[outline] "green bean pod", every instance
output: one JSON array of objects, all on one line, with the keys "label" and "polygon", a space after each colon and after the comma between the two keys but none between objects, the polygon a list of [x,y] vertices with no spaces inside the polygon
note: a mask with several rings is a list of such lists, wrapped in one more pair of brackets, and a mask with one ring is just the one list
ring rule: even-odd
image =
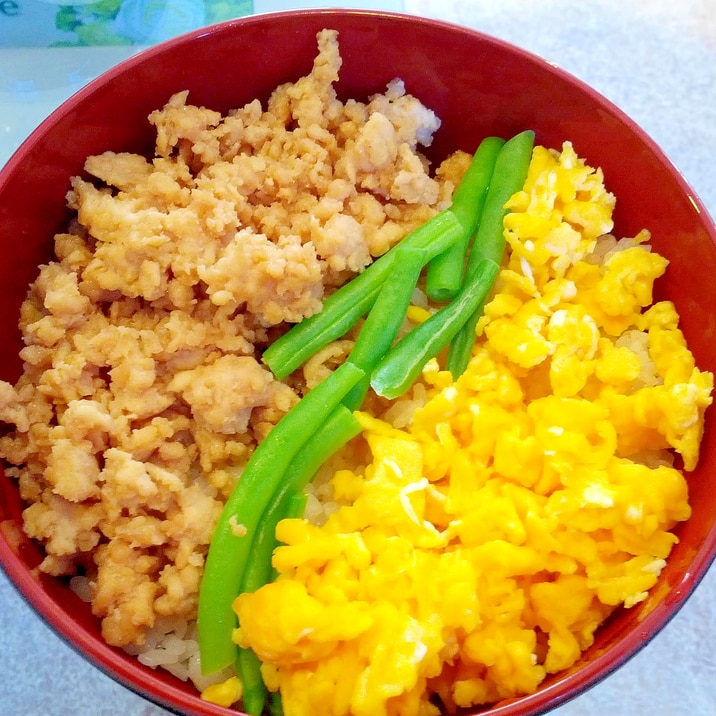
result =
[{"label": "green bean pod", "polygon": [[500,150],[496,159],[492,179],[488,188],[480,220],[468,261],[468,275],[484,257],[501,264],[506,244],[504,234],[504,218],[508,211],[505,206],[509,199],[524,186],[531,158],[535,134],[532,130],[526,130],[509,139]]},{"label": "green bean pod", "polygon": [[323,304],[321,311],[303,320],[269,346],[261,358],[279,380],[288,376],[319,350],[347,333],[359,319],[369,311],[392,267],[393,255],[389,252],[377,260],[365,270],[328,297]]},{"label": "green bean pod", "polygon": [[305,499],[301,499],[304,490],[321,466],[336,452],[361,431],[360,424],[351,411],[340,404],[296,454],[286,471],[280,485],[269,501],[256,531],[247,563],[240,592],[252,592],[270,581],[272,552],[277,545],[275,533],[278,522],[291,514],[298,517],[301,506],[305,507]]},{"label": "green bean pod", "polygon": [[284,716],[283,704],[280,692],[271,692],[269,699],[269,716]]},{"label": "green bean pod", "polygon": [[478,264],[469,280],[454,300],[440,309],[424,322],[403,337],[381,360],[370,376],[370,384],[377,394],[393,400],[406,392],[418,376],[426,363],[448,345],[461,328],[467,318],[477,311],[490,291],[499,270],[498,264],[489,259],[484,259]]},{"label": "green bean pod", "polygon": [[349,363],[345,363],[311,391],[280,420],[255,450],[224,507],[214,532],[207,557],[200,590],[198,610],[198,633],[202,671],[207,674],[214,673],[234,663],[236,656],[236,647],[231,638],[232,629],[236,626],[236,617],[231,606],[243,583],[244,572],[255,531],[266,508],[280,484],[288,467],[309,436],[318,430],[326,418],[340,403],[346,394],[363,376],[363,371]]},{"label": "green bean pod", "polygon": [[[240,592],[253,592],[271,580],[272,568],[271,563],[273,551],[278,545],[275,534],[279,521],[290,516],[299,516],[303,514],[306,502],[304,490],[324,462],[351,439],[360,433],[360,423],[348,409],[341,405],[336,408],[317,431],[296,454],[285,473],[283,481],[266,508],[256,531],[246,566]],[[243,707],[247,714],[258,716],[262,713],[266,699],[266,691],[260,671],[260,661],[252,650],[239,648],[236,667],[244,688]]]},{"label": "green bean pod", "polygon": [[450,209],[466,228],[465,234],[448,249],[434,258],[429,264],[426,277],[426,293],[431,300],[441,302],[452,300],[457,294],[463,284],[466,260],[471,239],[479,224],[489,184],[492,178],[497,157],[505,141],[498,137],[486,137],[479,145],[465,174],[454,192]]},{"label": "green bean pod", "polygon": [[445,367],[452,375],[455,380],[464,373],[468,366],[476,339],[476,328],[479,317],[483,313],[485,301],[477,307],[475,312],[469,317],[450,343]]},{"label": "green bean pod", "polygon": [[338,289],[325,300],[321,311],[295,325],[285,334],[274,342],[263,354],[263,361],[279,379],[285,378],[325,345],[345,335],[356,322],[371,309],[383,284],[392,271],[396,251],[411,248],[427,251],[426,262],[464,234],[464,228],[455,215],[448,211],[443,211],[418,228],[351,280]]},{"label": "green bean pod", "polygon": [[[504,218],[508,211],[505,206],[509,199],[524,186],[531,158],[535,135],[532,130],[527,130],[514,136],[504,144],[497,157],[492,179],[487,192],[480,222],[468,259],[467,268],[467,280],[483,259],[490,259],[499,265],[502,261],[506,245],[504,233]],[[475,340],[476,325],[482,312],[481,308],[466,320],[450,347],[447,366],[455,379],[461,375],[469,362]]]},{"label": "green bean pod", "polygon": [[305,512],[307,503],[307,496],[304,492],[295,491],[288,496],[286,501],[285,516],[287,519],[294,518],[298,518],[303,516]]},{"label": "green bean pod", "polygon": [[349,391],[343,402],[352,409],[359,409],[368,390],[370,373],[394,342],[402,325],[413,294],[425,262],[423,250],[409,248],[402,248],[394,264],[394,268],[389,280],[385,282],[357,338],[348,360],[364,371],[364,377]]},{"label": "green bean pod", "polygon": [[267,690],[260,671],[261,663],[254,650],[239,648],[236,655],[235,670],[243,686],[242,710],[250,716],[261,716],[265,710],[267,695]]}]

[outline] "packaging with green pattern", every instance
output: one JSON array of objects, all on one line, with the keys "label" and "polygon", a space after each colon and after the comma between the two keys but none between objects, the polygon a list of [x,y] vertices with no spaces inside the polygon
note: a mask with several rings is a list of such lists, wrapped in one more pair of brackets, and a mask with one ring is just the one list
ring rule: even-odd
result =
[{"label": "packaging with green pattern", "polygon": [[251,14],[254,10],[254,0],[69,0],[0,0],[0,47],[106,46],[111,45],[152,45],[196,28],[223,20]]}]

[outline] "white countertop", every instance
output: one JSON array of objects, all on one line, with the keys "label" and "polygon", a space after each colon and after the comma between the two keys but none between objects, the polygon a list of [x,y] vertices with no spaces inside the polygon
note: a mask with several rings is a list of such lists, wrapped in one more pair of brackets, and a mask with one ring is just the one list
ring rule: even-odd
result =
[{"label": "white countertop", "polygon": [[[712,215],[716,217],[716,14],[712,0],[437,0],[404,0],[404,11],[468,25],[518,45],[549,60],[582,79],[613,101],[652,136],[683,174]],[[709,572],[686,605],[670,624],[630,662],[585,694],[552,712],[559,716],[581,716],[608,713],[612,716],[710,716],[716,712],[716,567]],[[4,577],[0,574],[0,659],[3,665],[0,692],[0,713],[10,716],[165,716],[168,712],[143,700],[108,678],[77,655],[32,613]],[[6,160],[27,134],[57,105],[90,78],[132,53],[130,48],[9,49],[3,39],[3,18],[0,14],[0,164]],[[393,8],[401,3],[374,2],[337,3],[345,7]],[[317,2],[256,3],[254,8],[317,6]]]}]

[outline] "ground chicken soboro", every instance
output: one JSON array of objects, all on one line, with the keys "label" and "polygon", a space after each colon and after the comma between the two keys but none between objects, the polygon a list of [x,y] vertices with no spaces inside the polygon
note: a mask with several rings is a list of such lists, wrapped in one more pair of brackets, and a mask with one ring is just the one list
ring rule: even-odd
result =
[{"label": "ground chicken soboro", "polygon": [[[254,446],[317,379],[317,374],[293,376],[291,384],[277,382],[259,360],[262,349],[283,326],[319,311],[323,297],[443,207],[470,157],[458,153],[431,177],[418,146],[429,144],[440,120],[395,82],[367,103],[339,100],[333,88],[341,63],[335,31],[324,31],[318,37],[319,51],[310,75],[276,89],[265,108],[256,100],[227,115],[192,105],[186,92],[178,93],[148,118],[157,131],[155,158],[109,152],[86,160],[87,178],[74,177],[67,201],[77,216],[69,231],[55,236],[56,261],[42,267],[21,310],[24,370],[16,384],[0,383],[0,418],[15,427],[0,440],[0,453],[20,482],[26,533],[44,544],[47,555],[40,569],[54,575],[88,574],[93,612],[101,618],[104,637],[112,646],[140,645],[159,616],[193,620],[205,554],[222,504]],[[322,366],[312,361],[305,372],[321,374]]]}]

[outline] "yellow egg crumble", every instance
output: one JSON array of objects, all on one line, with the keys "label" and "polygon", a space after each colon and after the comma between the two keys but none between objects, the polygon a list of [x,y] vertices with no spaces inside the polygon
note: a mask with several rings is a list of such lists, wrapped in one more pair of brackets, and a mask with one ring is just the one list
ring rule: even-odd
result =
[{"label": "yellow egg crumble", "polygon": [[[670,530],[690,515],[686,481],[672,459],[678,452],[687,471],[697,463],[705,409],[712,401],[713,374],[699,371],[678,327],[678,316],[671,302],[652,303],[652,283],[666,271],[667,260],[649,249],[647,232],[618,241],[611,235],[614,198],[605,188],[601,171],[586,166],[567,142],[559,152],[536,146],[524,190],[512,198],[505,224],[509,250],[493,296],[478,327],[478,338],[468,371],[456,382],[432,360],[414,391],[426,396],[403,429],[362,412],[363,435],[352,446],[358,464],[367,444],[369,464],[336,471],[331,482],[338,508],[319,525],[300,518],[281,521],[273,563],[279,578],[255,592],[240,595],[234,604],[241,624],[234,641],[257,652],[268,688],[281,691],[285,716],[324,714],[362,716],[427,716],[534,692],[547,675],[569,668],[592,643],[595,631],[616,607],[638,604],[656,582],[677,537]],[[412,320],[423,320],[426,310],[415,308]]]}]

